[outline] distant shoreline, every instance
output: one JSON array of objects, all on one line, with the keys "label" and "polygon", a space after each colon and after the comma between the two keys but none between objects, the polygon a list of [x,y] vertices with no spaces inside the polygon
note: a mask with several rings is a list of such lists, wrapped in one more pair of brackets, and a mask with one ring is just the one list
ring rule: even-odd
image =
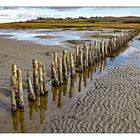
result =
[{"label": "distant shoreline", "polygon": [[129,16],[131,17],[95,17],[87,18],[83,17],[75,18],[64,18],[66,19],[60,18],[40,18],[28,21],[22,22],[3,23],[0,23],[0,28],[2,29],[9,28],[20,29],[44,28],[77,28],[81,30],[85,30],[85,28],[118,28],[129,29],[131,28],[140,29],[140,17],[135,17]]}]

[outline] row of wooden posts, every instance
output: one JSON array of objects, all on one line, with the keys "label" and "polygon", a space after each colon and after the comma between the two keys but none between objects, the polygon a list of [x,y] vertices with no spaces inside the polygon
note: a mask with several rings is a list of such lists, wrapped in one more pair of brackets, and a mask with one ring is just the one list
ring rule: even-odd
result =
[{"label": "row of wooden posts", "polygon": [[[85,45],[83,46],[85,47],[81,48],[77,46],[74,53],[70,52],[69,55],[65,49],[64,48],[62,58],[58,57],[56,52],[55,54],[54,52],[54,59],[52,63],[51,64],[51,72],[52,86],[58,86],[63,84],[67,81],[68,81],[69,77],[74,78],[76,74],[76,72],[83,72],[83,70],[99,62],[100,59],[104,59],[105,57],[109,56],[120,48],[124,46],[130,40],[135,36],[139,33],[138,32],[133,30],[133,31],[124,34],[120,36],[116,37],[113,38],[108,41],[104,41],[102,40],[98,46],[97,42],[95,40],[94,44],[89,43],[91,44],[89,46]],[[31,72],[27,73],[27,80],[28,98],[31,102],[36,100],[36,93],[38,93],[39,92],[41,96],[47,93],[48,92],[47,79],[45,67],[42,63],[43,62],[39,62],[36,60],[32,60],[33,71],[33,75]],[[11,99],[12,111],[14,112],[19,108],[24,108],[23,90],[22,79],[22,74],[21,70],[17,68],[16,64],[12,64],[11,88]],[[32,74],[33,76],[33,81],[32,78]]]},{"label": "row of wooden posts", "polygon": [[104,59],[105,57],[112,56],[112,54],[122,47],[124,47],[128,41],[138,34],[138,32],[136,31],[130,31],[132,32],[125,33],[122,35],[115,37],[114,37],[108,41],[101,40],[99,44],[98,45],[96,40],[93,45],[91,42],[89,46],[85,45],[84,46],[83,48],[76,46],[75,51],[74,53],[71,52],[69,53],[68,54],[66,50],[63,50],[63,54],[62,58],[58,57],[56,52],[54,55],[54,59],[52,63],[51,64],[52,82],[52,86],[57,86],[61,85],[66,82],[69,78],[69,76],[73,79],[76,74],[76,72],[83,72],[83,70],[99,62],[100,59]]},{"label": "row of wooden posts", "polygon": [[[41,96],[47,93],[48,91],[47,81],[47,77],[46,73],[45,68],[42,63],[43,62],[39,62],[36,60],[32,60],[33,70],[33,85],[32,82],[32,77],[31,72],[27,73],[27,83],[28,95],[28,99],[31,101],[35,101],[36,99],[36,95],[38,92],[39,91]],[[16,64],[12,64],[12,68],[11,85],[11,97],[12,111],[14,112],[19,108],[24,108],[23,90],[22,79],[22,73],[20,69],[17,69],[17,68]]]}]

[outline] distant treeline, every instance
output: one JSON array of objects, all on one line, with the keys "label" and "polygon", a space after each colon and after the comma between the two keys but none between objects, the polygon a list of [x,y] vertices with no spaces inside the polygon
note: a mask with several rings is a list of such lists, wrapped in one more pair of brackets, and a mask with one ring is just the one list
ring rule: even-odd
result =
[{"label": "distant treeline", "polygon": [[135,17],[131,16],[125,17],[113,17],[109,16],[103,17],[92,17],[88,18],[80,16],[77,18],[73,18],[69,17],[65,18],[55,18],[49,17],[45,18],[39,17],[36,19],[34,19],[26,22],[33,23],[89,23],[104,22],[110,22],[125,23],[140,23],[140,17]]}]

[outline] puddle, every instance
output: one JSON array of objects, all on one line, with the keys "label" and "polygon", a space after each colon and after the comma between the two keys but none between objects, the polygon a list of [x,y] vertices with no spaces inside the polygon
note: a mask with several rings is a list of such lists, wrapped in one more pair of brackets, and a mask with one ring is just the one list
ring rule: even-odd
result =
[{"label": "puddle", "polygon": [[[12,114],[10,108],[11,108],[10,101],[10,97],[5,99],[3,103],[0,99],[0,103],[1,101],[0,110],[1,110],[0,117],[0,132],[42,132],[44,128],[48,128],[49,130],[49,123],[50,119],[53,114],[58,113],[72,105],[76,99],[80,97],[81,95],[86,93],[87,89],[93,84],[94,79],[106,73],[108,69],[108,68],[126,63],[134,63],[131,61],[129,61],[130,53],[135,53],[135,51],[140,51],[140,41],[134,38],[133,40],[128,43],[128,46],[122,48],[112,55],[115,57],[107,58],[103,60],[102,60],[97,64],[88,68],[89,69],[85,69],[83,73],[77,73],[75,78],[73,79],[69,79],[68,82],[59,87],[53,87],[51,86],[51,82],[48,83],[49,90],[48,95],[42,96],[44,97],[37,96],[37,100],[34,102],[29,102],[28,99],[28,94],[26,89],[24,89],[24,100],[25,104],[24,106],[24,110],[19,110],[16,112]],[[135,63],[140,64],[139,60],[135,60],[134,59]]]}]

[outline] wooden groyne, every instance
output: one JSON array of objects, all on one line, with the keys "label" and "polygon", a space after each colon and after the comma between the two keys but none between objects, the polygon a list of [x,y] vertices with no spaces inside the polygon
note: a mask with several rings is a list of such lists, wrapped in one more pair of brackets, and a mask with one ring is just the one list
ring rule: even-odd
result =
[{"label": "wooden groyne", "polygon": [[[136,36],[139,32],[135,30],[134,30],[127,32],[120,35],[107,40],[102,40],[99,42],[95,41],[89,44],[84,44],[83,47],[76,46],[74,52],[68,52],[65,48],[62,53],[62,58],[57,55],[57,53],[54,53],[53,61],[51,63],[51,78],[52,86],[57,87],[58,87],[64,84],[70,79],[70,85],[74,85],[74,79],[76,75],[76,73],[81,73],[85,70],[92,66],[94,66],[100,62],[102,60],[106,59],[106,57],[114,57],[114,54],[118,52],[118,50],[124,48],[131,39]],[[28,97],[29,101],[35,101],[38,95],[43,97],[47,92],[48,94],[47,73],[45,67],[42,62],[35,59],[33,59],[32,62],[32,73],[30,70],[27,74],[27,85]],[[22,73],[21,69],[17,69],[16,63],[12,65],[11,87],[11,101],[12,111],[15,112],[18,108],[23,110],[24,106],[24,99],[23,97],[24,91],[22,83]],[[73,89],[70,89],[70,94],[72,98],[73,90]],[[60,93],[58,98],[62,97]],[[80,91],[80,86],[79,89]]]},{"label": "wooden groyne", "polygon": [[[71,51],[69,54],[69,58],[67,58],[69,61],[69,62],[67,65],[66,61],[66,56],[68,57],[66,50],[63,50],[63,59],[62,64],[58,63],[58,60],[56,59],[57,55],[55,52],[54,56],[55,56],[53,61],[52,64],[54,63],[54,65],[52,65],[52,73],[51,78],[52,76],[52,86],[58,86],[62,84],[62,79],[67,80],[68,80],[68,76],[70,78],[74,78],[76,74],[76,72],[83,72],[84,69],[86,69],[91,66],[96,64],[97,63],[102,59],[104,59],[107,57],[113,57],[114,53],[118,51],[121,48],[125,47],[129,41],[130,40],[139,33],[138,32],[138,31],[133,30],[118,36],[116,36],[109,40],[102,40],[99,42],[95,41],[92,45],[92,43],[88,44],[90,45],[84,44],[83,49],[81,46],[81,48],[77,46],[76,45],[75,52],[72,53]],[[63,76],[59,74],[61,70],[61,68],[63,72]],[[68,74],[68,70],[67,69],[69,67],[69,73],[71,74]],[[67,66],[68,64],[70,65],[68,66]],[[62,68],[61,67],[62,65]]]}]

